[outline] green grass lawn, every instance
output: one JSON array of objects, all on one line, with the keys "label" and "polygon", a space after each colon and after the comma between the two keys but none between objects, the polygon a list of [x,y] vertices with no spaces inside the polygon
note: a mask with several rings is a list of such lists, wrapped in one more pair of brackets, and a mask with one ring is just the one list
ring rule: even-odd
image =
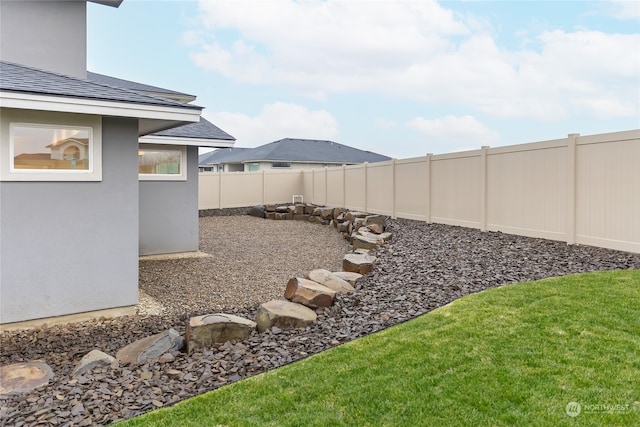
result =
[{"label": "green grass lawn", "polygon": [[[414,426],[609,425],[640,426],[640,271],[615,271],[568,276],[506,286],[467,296],[418,318],[286,366],[124,422],[122,426]],[[568,402],[579,402],[582,411],[574,418],[566,414]]]}]

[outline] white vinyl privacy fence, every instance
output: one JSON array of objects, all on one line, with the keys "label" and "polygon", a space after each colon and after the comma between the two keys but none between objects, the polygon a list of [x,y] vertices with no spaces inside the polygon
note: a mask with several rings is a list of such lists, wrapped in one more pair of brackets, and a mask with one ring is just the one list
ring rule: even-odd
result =
[{"label": "white vinyl privacy fence", "polygon": [[562,139],[478,150],[358,165],[300,171],[272,171],[200,174],[200,209],[214,209],[290,201],[293,195],[302,194],[306,202],[382,214],[397,217],[563,241],[622,250],[640,253],[640,130],[586,136],[572,135]]}]

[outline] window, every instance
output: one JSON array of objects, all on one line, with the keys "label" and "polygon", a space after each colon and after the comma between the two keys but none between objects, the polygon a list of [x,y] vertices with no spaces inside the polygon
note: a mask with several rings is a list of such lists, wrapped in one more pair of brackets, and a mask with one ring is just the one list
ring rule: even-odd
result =
[{"label": "window", "polygon": [[87,171],[91,170],[90,157],[90,144],[92,137],[92,129],[88,128],[74,127],[42,126],[15,124],[11,126],[12,154],[12,172],[21,170],[30,171]]},{"label": "window", "polygon": [[140,144],[138,154],[138,166],[139,178],[142,180],[186,180],[186,147],[168,146],[163,146],[147,144]]},{"label": "window", "polygon": [[0,126],[0,180],[5,181],[98,181],[102,180],[101,145],[102,128],[100,117],[59,113],[11,110],[3,110]]},{"label": "window", "polygon": [[289,162],[273,162],[272,164],[272,168],[289,168],[291,167],[291,163]]},{"label": "window", "polygon": [[259,169],[259,164],[257,163],[249,163],[248,166],[248,171],[250,172],[254,171],[258,171]]}]

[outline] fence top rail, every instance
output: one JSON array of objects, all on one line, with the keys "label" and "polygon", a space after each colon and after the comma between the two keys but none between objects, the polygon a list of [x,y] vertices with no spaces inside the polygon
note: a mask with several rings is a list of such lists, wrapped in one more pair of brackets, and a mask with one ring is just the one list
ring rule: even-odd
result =
[{"label": "fence top rail", "polygon": [[551,140],[538,142],[519,144],[497,147],[488,148],[487,156],[518,152],[522,152],[560,148],[566,148],[568,145],[568,138],[564,138],[562,139]]},{"label": "fence top rail", "polygon": [[437,161],[455,159],[479,157],[481,156],[482,150],[478,149],[479,150],[474,150],[464,151],[453,153],[438,154],[432,156],[432,161]]},{"label": "fence top rail", "polygon": [[590,135],[586,136],[581,136],[577,138],[576,144],[581,145],[603,143],[623,141],[630,140],[640,140],[640,129],[636,129],[634,130],[622,131],[603,134]]}]

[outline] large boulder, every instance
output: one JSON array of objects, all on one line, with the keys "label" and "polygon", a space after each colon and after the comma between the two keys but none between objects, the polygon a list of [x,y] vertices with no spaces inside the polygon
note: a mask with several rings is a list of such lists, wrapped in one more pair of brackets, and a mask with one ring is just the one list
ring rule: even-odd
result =
[{"label": "large boulder", "polygon": [[120,349],[116,354],[116,359],[122,364],[141,364],[153,359],[157,359],[164,354],[168,352],[179,350],[183,347],[183,339],[178,332],[173,329],[170,329],[165,331],[136,341]]},{"label": "large boulder", "polygon": [[332,272],[333,275],[347,282],[351,285],[355,287],[356,283],[363,277],[363,275],[358,273],[345,271],[340,271],[342,272]]},{"label": "large boulder", "polygon": [[367,227],[372,224],[376,224],[380,226],[383,232],[386,226],[386,222],[384,217],[380,215],[369,215],[364,218],[364,226]]},{"label": "large boulder", "polygon": [[365,275],[373,270],[373,264],[377,258],[367,254],[362,254],[352,253],[350,254],[346,254],[343,259],[343,270],[349,272],[353,272]]},{"label": "large boulder", "polygon": [[308,307],[316,308],[321,307],[329,307],[335,299],[336,295],[336,291],[328,287],[314,281],[302,278],[291,278],[287,284],[284,296],[290,301],[302,304]]},{"label": "large boulder", "polygon": [[222,313],[216,313],[191,318],[187,324],[185,335],[185,341],[186,349],[188,353],[197,348],[207,348],[216,343],[220,343],[232,340],[242,340],[248,338],[256,327],[256,323],[250,320],[230,314]]},{"label": "large boulder", "polygon": [[50,366],[43,362],[22,362],[20,363],[0,366],[0,396],[30,392],[39,387],[45,386],[54,375]]},{"label": "large boulder", "polygon": [[317,269],[310,271],[307,275],[308,279],[321,284],[333,290],[338,294],[344,294],[353,293],[355,290],[353,286],[349,283],[331,272],[325,269]]},{"label": "large boulder", "polygon": [[268,302],[261,304],[257,311],[256,320],[258,331],[263,332],[269,329],[273,326],[283,329],[290,328],[304,328],[312,324],[317,318],[317,314],[311,309],[300,304],[282,300],[273,300]]},{"label": "large boulder", "polygon": [[78,363],[72,373],[74,376],[78,375],[82,375],[90,371],[94,368],[100,366],[105,366],[109,365],[113,368],[117,368],[119,365],[117,359],[112,356],[105,353],[99,350],[95,349],[85,355]]}]

